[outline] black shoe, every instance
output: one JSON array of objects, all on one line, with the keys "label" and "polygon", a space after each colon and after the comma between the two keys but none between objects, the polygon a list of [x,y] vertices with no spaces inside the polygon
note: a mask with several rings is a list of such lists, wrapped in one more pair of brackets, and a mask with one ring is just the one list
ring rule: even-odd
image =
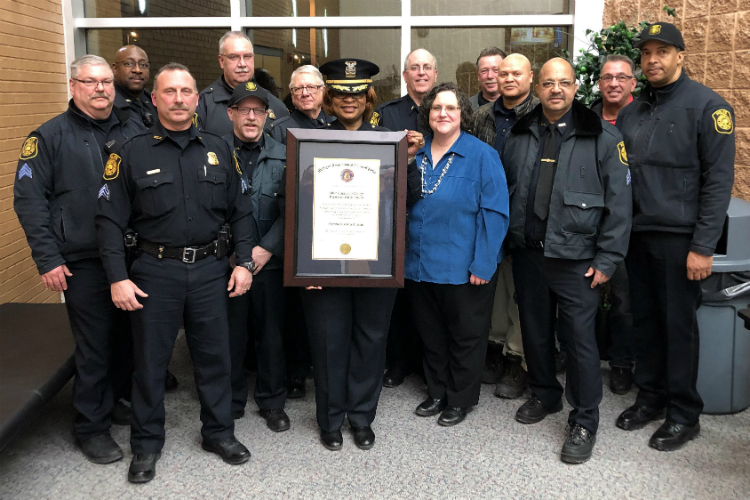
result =
[{"label": "black shoe", "polygon": [[287,390],[287,398],[294,399],[302,398],[306,396],[305,377],[293,377],[289,379]]},{"label": "black shoe", "polygon": [[145,483],[151,481],[155,476],[155,468],[156,462],[159,460],[161,453],[155,454],[134,454],[128,472],[128,481],[132,483]]},{"label": "black shoe", "polygon": [[533,424],[542,421],[547,415],[556,413],[562,411],[563,407],[562,401],[559,401],[549,409],[545,407],[536,395],[532,395],[532,397],[518,409],[515,418],[519,422],[525,424]]},{"label": "black shoe", "polygon": [[660,451],[674,451],[683,447],[686,443],[699,435],[700,431],[700,423],[690,426],[676,423],[667,419],[652,436],[649,442],[649,446]]},{"label": "black shoe", "polygon": [[265,410],[261,409],[260,414],[266,421],[268,428],[275,432],[280,432],[289,430],[290,426],[290,420],[289,418],[283,409],[277,409]]},{"label": "black shoe", "polygon": [[406,374],[404,369],[400,367],[393,367],[386,370],[383,379],[383,387],[393,388],[401,385],[404,381]]},{"label": "black shoe", "polygon": [[456,407],[446,407],[443,411],[438,420],[438,424],[442,426],[453,426],[458,424],[464,420],[467,414],[466,408]]},{"label": "black shoe", "polygon": [[503,376],[505,372],[506,359],[502,352],[504,345],[493,342],[489,342],[482,375],[482,383],[487,384],[497,384]]},{"label": "black shoe", "polygon": [[503,398],[512,399],[520,398],[524,393],[527,386],[527,380],[528,374],[522,367],[522,358],[518,356],[510,355],[507,357],[508,361],[506,367],[505,373],[497,385],[495,391],[495,396]]},{"label": "black shoe", "polygon": [[114,425],[118,425],[129,426],[131,423],[131,412],[130,407],[122,400],[118,400],[115,404],[112,412],[110,416],[111,422]]},{"label": "black shoe", "polygon": [[165,391],[171,391],[177,388],[178,386],[178,381],[175,375],[173,374],[172,374],[168,369],[166,373],[165,384]]},{"label": "black shoe", "polygon": [[231,414],[232,414],[233,421],[234,420],[240,419],[244,417],[245,413],[244,409],[240,409],[242,410],[233,410]]},{"label": "black shoe", "polygon": [[370,426],[352,427],[352,431],[354,439],[355,445],[359,448],[363,450],[367,450],[371,449],[374,445],[375,441],[375,435]]},{"label": "black shoe", "polygon": [[217,454],[227,463],[233,465],[238,465],[246,462],[250,459],[251,454],[247,448],[243,445],[233,436],[230,438],[221,442],[212,442],[204,439],[202,443],[202,448],[207,451]]},{"label": "black shoe", "polygon": [[613,367],[612,366],[610,374],[610,388],[613,393],[620,395],[628,393],[632,387],[633,379],[633,374],[631,368]]},{"label": "black shoe", "polygon": [[445,409],[447,405],[447,401],[444,399],[434,399],[429,397],[424,401],[416,408],[415,412],[418,416],[427,417],[436,415],[440,413]]},{"label": "black shoe", "polygon": [[567,370],[567,366],[568,356],[567,352],[564,348],[557,352],[555,358],[556,369],[556,373],[563,373]]},{"label": "black shoe", "polygon": [[339,430],[328,432],[321,430],[320,434],[320,438],[323,445],[328,449],[332,451],[339,451],[342,449],[343,441],[343,437],[341,431]]},{"label": "black shoe", "polygon": [[568,433],[561,452],[561,460],[566,463],[573,464],[579,464],[585,462],[591,458],[592,453],[596,440],[596,435],[591,433],[579,424],[572,426],[568,426]]},{"label": "black shoe", "polygon": [[621,429],[629,431],[636,430],[643,428],[651,421],[664,419],[666,416],[666,408],[658,409],[636,404],[635,404],[622,412],[616,420],[616,426]]},{"label": "black shoe", "polygon": [[98,435],[87,439],[83,441],[76,439],[75,444],[83,453],[89,461],[98,464],[106,464],[118,461],[123,458],[123,453],[120,447],[108,433],[104,435]]}]

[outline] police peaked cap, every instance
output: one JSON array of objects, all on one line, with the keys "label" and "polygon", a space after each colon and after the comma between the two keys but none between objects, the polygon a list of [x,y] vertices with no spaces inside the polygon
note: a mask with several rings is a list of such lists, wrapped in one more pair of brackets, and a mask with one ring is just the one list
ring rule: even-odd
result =
[{"label": "police peaked cap", "polygon": [[337,91],[345,93],[358,94],[366,91],[372,86],[372,77],[379,73],[379,67],[372,62],[360,59],[338,59],[323,64],[319,69],[326,77],[326,85],[330,88]]},{"label": "police peaked cap", "polygon": [[255,97],[261,100],[267,109],[269,104],[267,91],[252,81],[249,81],[244,83],[240,83],[234,87],[228,106],[231,107],[239,103],[244,99],[250,97]]}]

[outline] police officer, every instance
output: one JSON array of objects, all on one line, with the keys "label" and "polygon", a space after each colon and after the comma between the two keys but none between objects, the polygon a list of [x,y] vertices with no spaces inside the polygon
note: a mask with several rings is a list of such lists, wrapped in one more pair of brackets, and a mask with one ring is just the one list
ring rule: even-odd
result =
[{"label": "police officer", "polygon": [[255,384],[255,400],[270,429],[277,432],[288,430],[291,424],[284,408],[287,395],[287,379],[283,335],[285,312],[285,294],[282,275],[284,235],[284,221],[280,215],[278,192],[283,188],[280,184],[285,167],[286,149],[263,132],[268,109],[268,94],[251,81],[235,87],[229,103],[228,113],[234,125],[233,135],[223,137],[232,150],[237,167],[242,173],[243,188],[252,202],[257,245],[252,249],[252,264],[254,280],[250,293],[229,300],[229,317],[232,363],[232,417],[242,417],[247,400],[248,388],[243,366],[248,339],[248,315],[252,307],[257,357],[257,376]]},{"label": "police officer", "polygon": [[[239,464],[248,461],[251,453],[235,438],[231,409],[230,356],[226,296],[235,297],[247,292],[252,281],[251,266],[253,245],[250,198],[242,193],[242,182],[230,150],[224,141],[210,133],[198,131],[191,121],[199,97],[194,78],[182,64],[168,63],[157,72],[152,95],[158,110],[159,121],[152,129],[136,136],[110,157],[104,171],[104,182],[99,190],[96,222],[102,258],[111,286],[112,301],[120,309],[132,311],[135,364],[132,400],[131,448],[134,454],[128,476],[129,482],[140,483],[150,481],[155,476],[155,466],[164,443],[164,378],[178,330],[183,321],[193,363],[201,411],[203,449],[220,455],[226,463]],[[124,231],[129,225],[137,234],[137,246],[141,254],[133,263],[128,274],[125,265]],[[231,224],[237,263],[227,285],[228,263],[227,250],[228,232],[222,225]]]},{"label": "police officer", "polygon": [[322,109],[323,97],[325,90],[325,86],[322,75],[316,67],[311,65],[305,65],[298,68],[292,73],[289,86],[291,98],[295,109],[290,116],[279,118],[270,125],[270,133],[274,140],[285,145],[287,140],[287,129],[292,128],[315,129],[326,129],[329,123],[333,122],[335,118],[329,115]]},{"label": "police officer", "polygon": [[[496,384],[495,396],[511,399],[521,398],[527,386],[527,378],[518,308],[515,302],[515,286],[513,280],[511,258],[503,258],[502,251],[499,257],[501,261],[498,267],[498,283],[493,306],[492,321],[486,364],[488,368],[483,375],[483,383]],[[495,148],[502,160],[505,138],[517,121],[537,106],[540,102],[531,92],[533,77],[530,61],[523,54],[510,54],[500,62],[497,77],[501,95],[494,103],[487,103],[474,113],[472,131],[476,137]]]},{"label": "police officer", "polygon": [[[407,94],[398,99],[384,103],[374,112],[371,120],[374,124],[381,125],[390,130],[406,130],[410,138],[414,137],[417,142],[424,144],[425,129],[419,121],[419,106],[426,95],[435,84],[437,76],[437,59],[425,49],[417,49],[409,54],[405,60],[402,74],[407,87]],[[412,370],[421,371],[422,359],[422,350],[404,289],[397,292],[388,338],[387,351],[387,369],[383,378],[383,386],[388,387],[397,387]]]},{"label": "police officer", "polygon": [[474,112],[482,106],[495,101],[500,97],[500,87],[497,76],[499,72],[500,62],[506,57],[506,53],[497,47],[492,46],[486,48],[481,51],[476,63],[477,69],[477,80],[480,88],[479,92],[470,98],[470,102]]},{"label": "police officer", "polygon": [[145,128],[149,128],[155,124],[156,114],[156,109],[151,101],[149,93],[145,91],[145,85],[149,82],[150,66],[147,54],[139,47],[132,45],[127,45],[120,48],[116,53],[112,69],[114,76],[116,93],[115,106],[129,113],[134,119],[134,123],[142,123]]},{"label": "police officer", "polygon": [[[228,103],[231,97],[233,88],[240,84],[250,81],[258,85],[254,78],[254,55],[252,43],[245,33],[241,32],[229,31],[223,35],[219,42],[219,51],[218,60],[223,71],[223,75],[201,92],[196,114],[196,126],[220,136],[231,134],[234,126],[227,116]],[[276,97],[269,93],[268,97],[269,103],[268,119],[271,123],[275,120],[289,114],[283,103]]]},{"label": "police officer", "polygon": [[696,387],[699,357],[699,335],[696,317],[701,295],[700,282],[711,274],[714,250],[721,235],[733,185],[735,146],[733,109],[718,94],[689,78],[683,70],[684,44],[680,31],[672,24],[660,22],[644,28],[636,45],[641,51],[641,68],[649,83],[636,100],[620,112],[617,123],[623,134],[630,161],[633,184],[633,229],[627,261],[631,290],[636,365],[634,378],[639,391],[635,404],[620,415],[615,425],[625,430],[641,429],[650,421],[667,417],[664,423],[652,436],[648,445],[660,451],[676,450],[700,433],[699,416],[704,406]]},{"label": "police officer", "polygon": [[109,463],[122,459],[123,452],[110,435],[110,415],[114,404],[111,371],[118,361],[110,358],[114,339],[127,336],[125,315],[111,304],[105,270],[99,257],[94,220],[97,193],[105,166],[107,143],[121,144],[143,127],[134,123],[130,116],[113,106],[115,92],[112,70],[103,58],[87,54],[71,63],[69,87],[72,98],[66,111],[42,125],[28,136],[21,151],[14,187],[14,206],[45,288],[57,292],[63,292],[73,335],[76,342],[75,354],[76,374],[74,381],[73,404],[77,413],[73,427],[76,445],[93,463]]},{"label": "police officer", "polygon": [[540,422],[549,414],[561,411],[563,390],[556,377],[554,318],[558,309],[557,328],[564,338],[569,354],[565,396],[573,408],[568,417],[569,429],[560,457],[566,463],[582,463],[591,457],[598,427],[598,408],[602,395],[600,364],[595,335],[595,320],[599,299],[598,285],[607,281],[626,254],[630,227],[631,195],[627,177],[627,165],[619,131],[574,99],[577,88],[574,69],[568,61],[555,57],[542,66],[537,92],[542,103],[518,121],[506,138],[503,157],[511,194],[509,240],[527,365],[532,396],[516,413],[516,421],[527,424]]}]

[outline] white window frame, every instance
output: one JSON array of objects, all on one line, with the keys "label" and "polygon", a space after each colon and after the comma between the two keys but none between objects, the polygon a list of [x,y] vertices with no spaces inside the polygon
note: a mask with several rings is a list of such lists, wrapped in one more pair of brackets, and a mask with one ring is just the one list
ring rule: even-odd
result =
[{"label": "white window frame", "polygon": [[[557,15],[499,15],[477,16],[411,16],[411,0],[401,0],[401,16],[293,17],[244,17],[244,0],[230,0],[230,17],[146,17],[124,18],[83,18],[83,0],[61,0],[63,5],[63,14],[67,67],[77,55],[83,55],[85,51],[85,29],[165,28],[225,28],[234,30],[272,28],[401,28],[401,62],[411,53],[411,28],[416,27],[486,27],[531,26],[573,26],[574,43],[572,52],[576,56],[581,48],[588,49],[585,36],[586,29],[601,30],[604,0],[573,0],[573,14]],[[406,94],[406,86],[402,79],[401,94]]]}]

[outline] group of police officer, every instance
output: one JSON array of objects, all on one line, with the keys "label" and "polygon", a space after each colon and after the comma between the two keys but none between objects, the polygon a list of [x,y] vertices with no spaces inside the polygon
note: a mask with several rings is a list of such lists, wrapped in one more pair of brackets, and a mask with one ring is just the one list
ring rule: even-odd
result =
[{"label": "group of police officer", "polygon": [[[175,384],[167,370],[179,326],[184,325],[201,406],[202,447],[234,465],[248,461],[251,453],[234,436],[234,419],[244,416],[248,387],[243,368],[249,323],[253,324],[258,370],[254,398],[270,429],[281,432],[291,427],[283,406],[287,398],[303,396],[309,353],[290,354],[289,344],[304,345],[304,336],[285,334],[285,302],[290,297],[282,285],[284,145],[288,128],[327,128],[333,120],[321,107],[326,84],[316,67],[302,66],[291,75],[292,112],[254,81],[253,46],[242,32],[227,32],[218,45],[222,76],[200,94],[187,67],[169,62],[154,74],[151,97],[143,90],[150,77],[148,57],[138,46],[122,47],[111,66],[101,57],[85,55],[71,64],[69,109],[32,132],[22,146],[14,187],[14,205],[45,287],[63,293],[76,343],[74,395],[76,446],[95,464],[121,460],[123,452],[109,434],[116,403],[129,398],[132,459],[127,479],[138,484],[152,480],[165,438],[164,390]],[[697,392],[699,282],[708,275],[732,190],[734,150],[733,110],[721,97],[683,73],[684,43],[678,28],[665,22],[648,26],[639,37],[642,71],[649,83],[634,100],[635,65],[623,56],[607,59],[599,79],[602,101],[589,109],[576,101],[575,69],[565,59],[551,59],[541,69],[534,97],[531,66],[527,58],[492,47],[480,53],[472,133],[498,151],[505,168],[512,202],[506,256],[498,266],[498,296],[493,317],[494,365],[490,378],[499,397],[519,398],[529,386],[532,396],[518,409],[516,420],[530,425],[561,409],[563,388],[556,379],[556,335],[568,357],[566,396],[572,408],[561,460],[576,464],[590,459],[596,438],[602,381],[594,328],[600,285],[617,276],[624,319],[632,314],[632,325],[615,334],[624,364],[613,364],[612,388],[626,393],[634,357],[637,402],[621,414],[615,425],[626,430],[640,429],[653,420],[666,419],[648,443],[657,450],[676,450],[698,435],[702,402]],[[418,48],[403,63],[407,95],[378,107],[371,121],[390,129],[424,133],[417,119],[421,100],[437,82],[437,61],[431,53]],[[396,386],[422,362],[407,303],[399,296],[392,318],[385,386]],[[627,281],[637,292],[629,305]]]}]

